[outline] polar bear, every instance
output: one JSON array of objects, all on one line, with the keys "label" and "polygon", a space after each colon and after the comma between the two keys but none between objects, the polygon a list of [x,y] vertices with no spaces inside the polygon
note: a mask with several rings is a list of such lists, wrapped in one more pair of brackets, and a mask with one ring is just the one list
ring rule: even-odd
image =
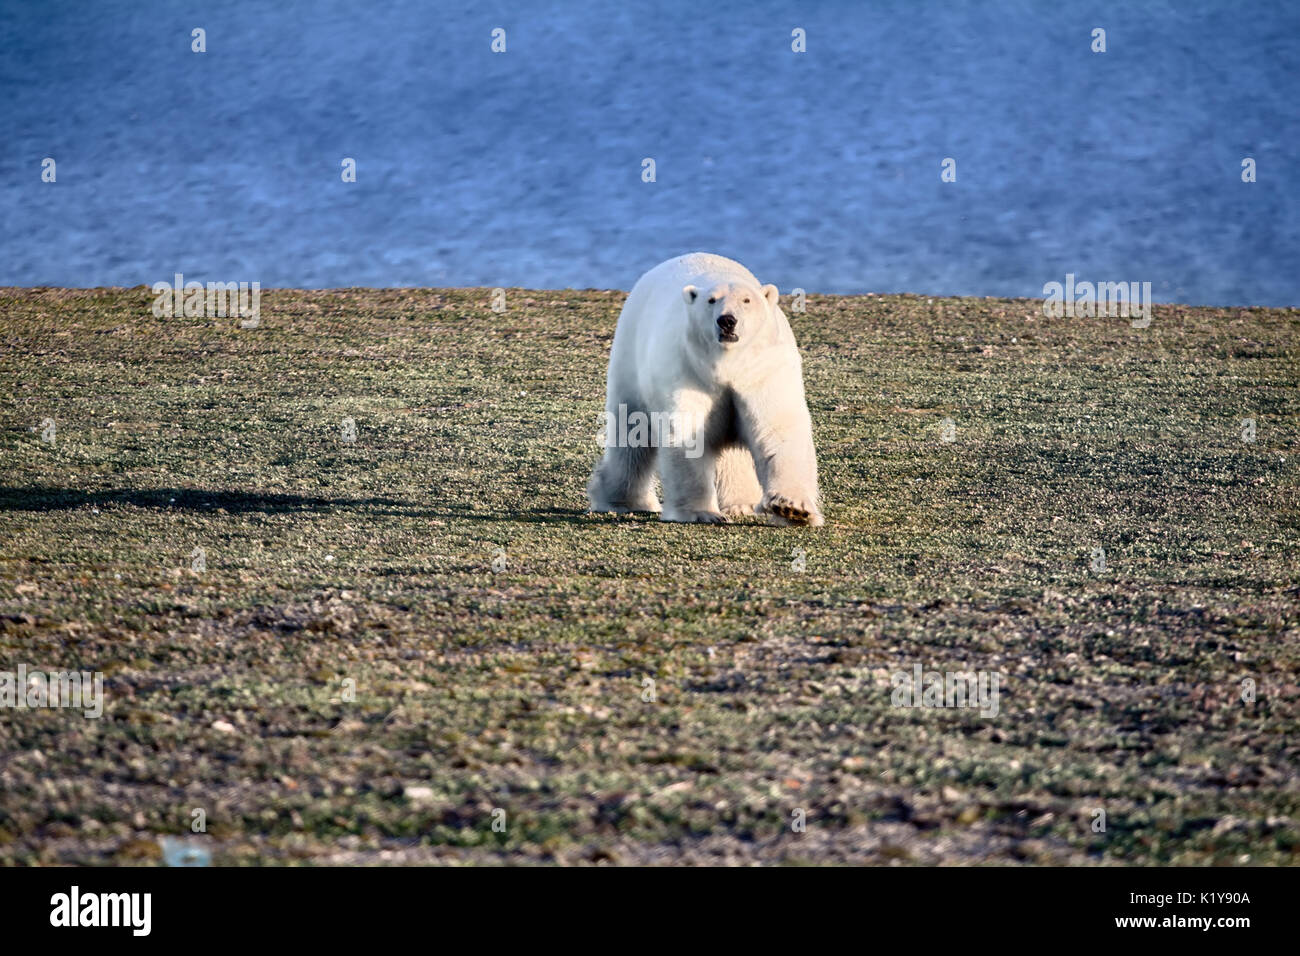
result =
[{"label": "polar bear", "polygon": [[[772,516],[778,524],[823,525],[811,421],[805,398],[800,354],[774,285],[763,285],[740,263],[714,254],[694,253],[665,261],[642,276],[628,295],[617,324],[608,367],[605,452],[587,484],[591,510],[605,512],[659,511],[663,521],[721,523],[728,517],[754,513]],[[662,484],[663,510],[652,486],[657,470]]]}]

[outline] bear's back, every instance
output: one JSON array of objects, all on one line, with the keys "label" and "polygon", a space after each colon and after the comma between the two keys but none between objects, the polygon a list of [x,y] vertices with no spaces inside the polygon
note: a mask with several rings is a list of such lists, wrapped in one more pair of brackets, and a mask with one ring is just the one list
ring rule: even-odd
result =
[{"label": "bear's back", "polygon": [[649,280],[671,282],[678,290],[682,286],[702,277],[720,278],[733,277],[758,285],[756,277],[742,264],[726,257],[704,252],[694,252],[667,260],[652,269],[642,277],[641,282]]}]

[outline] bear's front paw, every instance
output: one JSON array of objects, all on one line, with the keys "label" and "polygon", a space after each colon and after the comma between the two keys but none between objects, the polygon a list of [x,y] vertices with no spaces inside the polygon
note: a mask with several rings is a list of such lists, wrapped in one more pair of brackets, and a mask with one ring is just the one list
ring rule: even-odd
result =
[{"label": "bear's front paw", "polygon": [[820,526],[824,523],[824,519],[814,502],[775,493],[766,494],[760,506],[761,512],[778,517],[791,524]]},{"label": "bear's front paw", "polygon": [[727,506],[722,508],[722,514],[728,518],[736,518],[755,514],[755,506],[747,504],[739,504]]},{"label": "bear's front paw", "polygon": [[666,510],[661,513],[661,520],[669,522],[720,524],[726,523],[726,519],[721,513],[704,510],[691,510],[677,509],[672,511]]}]

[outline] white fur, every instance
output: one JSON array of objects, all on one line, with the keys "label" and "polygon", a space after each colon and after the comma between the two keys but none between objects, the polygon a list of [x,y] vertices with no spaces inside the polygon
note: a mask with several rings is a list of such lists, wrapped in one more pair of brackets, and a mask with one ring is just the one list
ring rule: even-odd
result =
[{"label": "white fur", "polygon": [[[587,487],[594,511],[661,511],[652,484],[658,471],[663,493],[662,521],[722,522],[727,514],[766,513],[782,523],[822,525],[811,421],[804,395],[800,355],[774,285],[763,286],[743,265],[720,256],[696,252],[664,262],[645,274],[634,286],[620,314],[608,369],[607,413],[616,416],[622,404],[628,412],[667,413],[700,430],[694,458],[681,445],[646,448],[617,447],[611,440]],[[721,342],[718,318],[733,316],[738,342]]]}]

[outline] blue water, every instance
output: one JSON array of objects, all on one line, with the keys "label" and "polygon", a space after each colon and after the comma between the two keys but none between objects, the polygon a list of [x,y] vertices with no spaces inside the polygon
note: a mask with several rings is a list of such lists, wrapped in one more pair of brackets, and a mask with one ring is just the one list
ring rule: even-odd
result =
[{"label": "blue water", "polygon": [[[703,248],[737,258],[783,290],[1039,296],[1046,281],[1151,281],[1156,301],[1300,306],[1300,3],[1101,2],[663,3],[361,3],[0,0],[0,285],[132,285],[172,279],[261,282],[263,286],[489,286],[629,288],[641,272],[668,256]],[[791,53],[792,28],[806,29],[808,53]],[[205,28],[208,53],[191,53],[192,28]],[[506,29],[507,53],[490,52],[492,28]],[[1107,53],[1090,52],[1092,28],[1106,29]],[[42,158],[57,160],[57,183],[41,182]],[[341,182],[342,158],[357,160],[357,183]],[[1242,158],[1257,160],[1257,183],[1241,182]],[[641,182],[642,158],[656,159],[657,182]],[[956,159],[957,182],[940,182],[942,160]]]}]

